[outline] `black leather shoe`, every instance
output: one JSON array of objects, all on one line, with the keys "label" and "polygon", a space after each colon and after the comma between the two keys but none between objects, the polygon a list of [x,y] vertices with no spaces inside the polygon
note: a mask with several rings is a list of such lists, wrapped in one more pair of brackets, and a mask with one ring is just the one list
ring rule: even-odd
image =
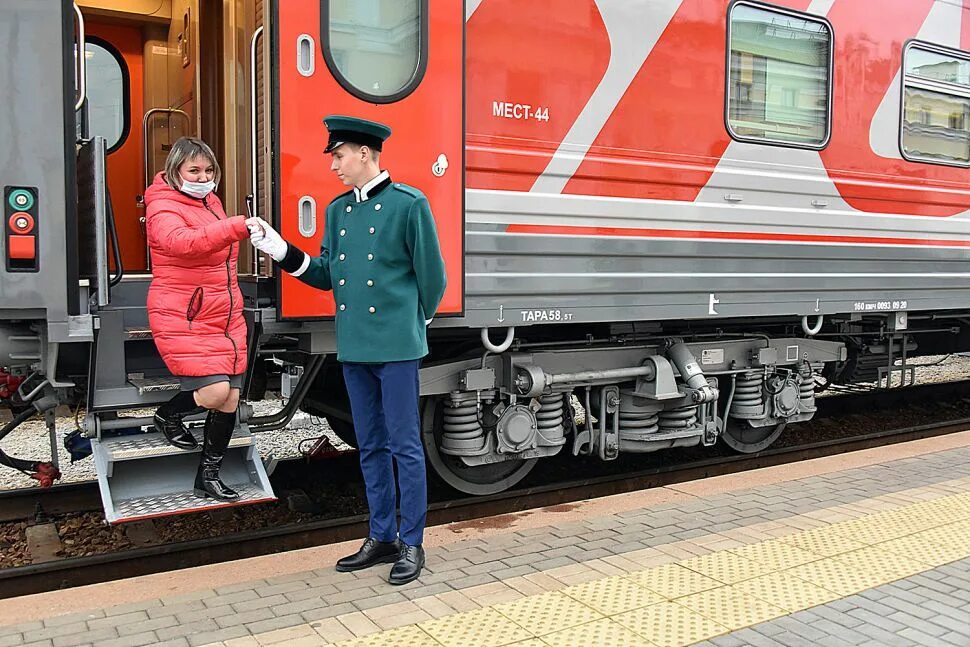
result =
[{"label": "black leather shoe", "polygon": [[388,580],[391,585],[402,585],[417,579],[420,575],[425,563],[425,552],[422,546],[414,546],[403,544],[400,556],[393,566]]},{"label": "black leather shoe", "polygon": [[341,572],[349,572],[368,568],[377,564],[395,562],[399,556],[401,545],[397,540],[390,542],[384,542],[368,537],[364,542],[361,548],[355,554],[339,559],[336,564],[336,571]]},{"label": "black leather shoe", "polygon": [[198,448],[199,444],[197,440],[186,428],[182,422],[182,416],[176,415],[169,418],[163,417],[156,413],[153,420],[155,430],[163,434],[167,441],[172,445],[178,448],[186,450],[192,450]]}]

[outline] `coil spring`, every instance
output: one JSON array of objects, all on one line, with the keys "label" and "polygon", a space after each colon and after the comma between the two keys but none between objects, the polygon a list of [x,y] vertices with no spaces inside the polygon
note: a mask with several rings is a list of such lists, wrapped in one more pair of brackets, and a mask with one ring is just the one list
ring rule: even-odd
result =
[{"label": "coil spring", "polygon": [[559,445],[565,442],[564,416],[565,412],[565,393],[562,392],[539,396],[540,409],[536,413],[537,427],[541,445]]},{"label": "coil spring", "polygon": [[763,372],[751,372],[741,374],[736,377],[736,384],[731,409],[731,414],[740,417],[763,414],[764,407],[763,398],[763,386],[765,377]]},{"label": "coil spring", "polygon": [[673,431],[686,429],[692,427],[696,424],[697,418],[696,414],[697,410],[697,406],[688,406],[679,408],[661,411],[659,417],[659,427],[661,431]]},{"label": "coil spring", "polygon": [[814,408],[815,396],[815,383],[813,370],[810,364],[806,362],[802,362],[799,366],[798,373],[801,378],[799,386],[799,399],[804,408]]},{"label": "coil spring", "polygon": [[642,440],[645,435],[658,432],[659,427],[658,423],[659,415],[657,411],[642,412],[624,411],[621,406],[619,413],[619,431],[621,440]]},{"label": "coil spring", "polygon": [[443,452],[456,455],[471,454],[482,450],[485,446],[485,436],[478,415],[478,404],[476,400],[457,398],[452,398],[445,402],[443,414],[443,430],[441,448]]}]

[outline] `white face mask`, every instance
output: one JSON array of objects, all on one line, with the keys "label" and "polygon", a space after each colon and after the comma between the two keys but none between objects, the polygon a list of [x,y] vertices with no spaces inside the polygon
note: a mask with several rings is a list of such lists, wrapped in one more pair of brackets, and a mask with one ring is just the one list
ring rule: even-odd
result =
[{"label": "white face mask", "polygon": [[199,199],[203,199],[213,191],[215,190],[217,184],[213,181],[201,182],[192,182],[182,179],[181,191],[192,197]]}]

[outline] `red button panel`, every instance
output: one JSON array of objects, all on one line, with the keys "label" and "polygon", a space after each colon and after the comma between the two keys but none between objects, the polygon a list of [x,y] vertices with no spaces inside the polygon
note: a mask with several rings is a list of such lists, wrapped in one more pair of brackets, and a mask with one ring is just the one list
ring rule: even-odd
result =
[{"label": "red button panel", "polygon": [[3,251],[5,270],[9,272],[38,272],[40,260],[39,255],[39,237],[40,222],[38,214],[39,208],[38,193],[36,187],[15,186],[4,186],[3,191],[4,210],[2,224],[4,236],[0,241],[0,247]]}]

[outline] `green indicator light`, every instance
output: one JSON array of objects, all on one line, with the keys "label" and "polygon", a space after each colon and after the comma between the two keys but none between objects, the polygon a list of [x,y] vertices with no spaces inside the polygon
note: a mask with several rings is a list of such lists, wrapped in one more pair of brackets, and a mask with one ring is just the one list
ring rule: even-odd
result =
[{"label": "green indicator light", "polygon": [[34,199],[31,193],[23,189],[19,189],[11,192],[8,199],[10,206],[17,210],[28,210],[32,208],[34,203]]}]

